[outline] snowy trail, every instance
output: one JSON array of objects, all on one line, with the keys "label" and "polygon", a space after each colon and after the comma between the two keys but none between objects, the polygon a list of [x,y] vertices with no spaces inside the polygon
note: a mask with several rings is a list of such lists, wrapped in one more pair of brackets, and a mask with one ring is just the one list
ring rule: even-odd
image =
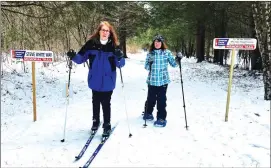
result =
[{"label": "snowy trail", "polygon": [[[188,166],[197,167],[236,167],[240,166],[251,167],[270,167],[270,119],[269,102],[263,100],[263,86],[262,81],[258,82],[252,77],[242,77],[246,72],[241,70],[234,72],[233,84],[228,122],[224,122],[226,103],[228,76],[226,68],[204,62],[197,64],[195,59],[182,59],[182,66],[185,100],[189,130],[185,130],[185,123],[179,69],[169,67],[171,82],[168,88],[167,97],[168,125],[164,128],[153,127],[153,122],[148,122],[147,128],[143,128],[144,122],[141,117],[147,92],[146,81],[147,72],[144,68],[144,62],[145,54],[134,54],[130,54],[125,66],[122,70],[124,83],[124,90],[122,90],[118,68],[117,85],[112,97],[111,107],[112,111],[112,125],[119,121],[119,124],[110,138],[92,163],[92,167],[137,167],[141,166],[158,167],[184,167]],[[31,73],[21,75],[23,76],[9,75],[2,82],[2,88],[11,92],[13,96],[5,95],[2,89],[1,124],[1,131],[2,135],[1,142],[1,164],[5,167],[17,167],[21,166],[32,167],[78,167],[83,165],[95,149],[99,142],[102,131],[101,128],[80,161],[74,163],[74,157],[79,153],[89,136],[92,123],[92,94],[87,85],[87,68],[82,65],[78,65],[72,70],[71,79],[71,84],[75,93],[70,101],[68,113],[66,132],[66,143],[59,142],[63,137],[63,127],[66,108],[65,99],[62,95],[64,84],[68,77],[64,62],[54,67],[37,70],[37,122],[32,121],[32,112]],[[123,93],[124,91],[131,130],[132,138],[128,138],[129,133],[126,118]],[[15,89],[17,85],[24,89]],[[156,117],[156,106],[153,115]]]}]

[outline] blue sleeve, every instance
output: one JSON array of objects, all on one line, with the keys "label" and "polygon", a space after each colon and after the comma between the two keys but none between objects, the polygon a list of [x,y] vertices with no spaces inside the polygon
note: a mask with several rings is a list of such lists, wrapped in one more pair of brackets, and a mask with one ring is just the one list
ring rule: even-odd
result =
[{"label": "blue sleeve", "polygon": [[170,51],[168,51],[168,60],[169,64],[173,67],[177,67],[178,66],[176,62],[174,57]]},{"label": "blue sleeve", "polygon": [[150,70],[150,65],[149,61],[151,58],[151,54],[148,53],[145,61],[145,66],[144,66],[146,70]]},{"label": "blue sleeve", "polygon": [[78,64],[81,64],[87,61],[88,57],[88,55],[90,54],[86,53],[82,55],[78,53],[73,57],[72,61],[73,61]]},{"label": "blue sleeve", "polygon": [[79,64],[81,64],[87,61],[91,52],[90,48],[93,42],[91,41],[93,40],[90,40],[86,42],[80,50],[73,58],[72,60],[76,63]]}]

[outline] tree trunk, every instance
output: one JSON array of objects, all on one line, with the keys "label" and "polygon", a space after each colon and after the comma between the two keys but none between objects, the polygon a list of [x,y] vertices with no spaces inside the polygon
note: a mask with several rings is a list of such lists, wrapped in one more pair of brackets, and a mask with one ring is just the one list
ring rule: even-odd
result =
[{"label": "tree trunk", "polygon": [[123,47],[124,58],[128,58],[127,55],[126,41],[127,40],[126,37],[126,31],[124,31],[123,40],[123,44],[122,49]]},{"label": "tree trunk", "polygon": [[192,43],[192,39],[190,36],[189,40],[188,49],[187,58],[188,58],[194,55],[193,50],[194,52],[194,44]]},{"label": "tree trunk", "polygon": [[258,45],[255,50],[251,51],[251,70],[262,70],[262,59],[260,53]]},{"label": "tree trunk", "polygon": [[259,49],[261,53],[263,66],[263,71],[264,93],[264,99],[267,100],[271,100],[271,38],[270,40],[271,36],[270,24],[271,20],[270,16],[271,10],[271,2],[270,2],[264,1],[266,2],[254,2],[252,6],[253,14],[255,25],[256,34],[259,41],[258,42]]},{"label": "tree trunk", "polygon": [[[214,30],[215,38],[220,38],[221,36],[219,30],[218,22],[219,18],[217,14],[215,12],[215,19]],[[213,49],[214,55],[213,59],[213,63],[218,63],[219,61],[218,62],[219,58],[219,49]]]},{"label": "tree trunk", "polygon": [[[262,70],[262,62],[261,53],[260,53],[258,45],[257,45],[256,49],[251,51],[251,70]],[[253,14],[251,10],[249,18],[250,24],[249,23],[250,33],[250,37],[255,38],[256,38],[258,42],[258,40],[256,36],[255,25],[253,17]]]},{"label": "tree trunk", "polygon": [[203,22],[199,21],[198,20],[197,31],[197,39],[196,37],[197,41],[196,39],[197,46],[196,53],[197,58],[197,62],[202,62],[204,59],[204,55],[205,51],[204,53],[205,45],[205,26]]},{"label": "tree trunk", "polygon": [[[220,30],[220,36],[223,38],[227,37],[226,36],[226,13],[225,9],[222,9],[221,11],[221,15]],[[220,65],[223,65],[224,55],[225,51],[224,53],[224,50],[219,50],[219,61]]]},{"label": "tree trunk", "polygon": [[211,37],[209,34],[208,38],[207,43],[206,58],[209,63],[210,59],[210,53],[211,43],[212,39],[211,41]]},{"label": "tree trunk", "polygon": [[[188,56],[188,51],[186,45],[184,41],[184,40],[183,36],[180,40],[181,46],[181,50],[182,54],[186,56],[187,58]],[[188,43],[188,45],[189,45],[189,44]]]}]

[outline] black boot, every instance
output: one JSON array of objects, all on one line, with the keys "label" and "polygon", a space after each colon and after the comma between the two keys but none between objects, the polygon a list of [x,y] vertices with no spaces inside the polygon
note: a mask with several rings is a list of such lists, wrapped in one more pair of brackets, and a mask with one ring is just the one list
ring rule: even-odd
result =
[{"label": "black boot", "polygon": [[91,130],[93,131],[97,131],[100,124],[100,121],[99,120],[95,120],[94,118],[93,123]]},{"label": "black boot", "polygon": [[104,130],[102,136],[103,137],[108,137],[110,135],[111,131],[111,124],[110,123],[107,123],[103,124],[103,126]]}]

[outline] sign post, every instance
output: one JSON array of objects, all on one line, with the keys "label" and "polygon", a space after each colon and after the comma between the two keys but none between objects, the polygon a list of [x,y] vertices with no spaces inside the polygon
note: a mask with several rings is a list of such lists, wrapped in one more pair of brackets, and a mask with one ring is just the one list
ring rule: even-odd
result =
[{"label": "sign post", "polygon": [[237,55],[237,50],[255,50],[257,46],[257,40],[253,38],[215,38],[213,41],[213,48],[216,49],[230,49],[232,50],[231,57],[230,73],[229,80],[227,96],[226,110],[225,119],[226,123],[228,120],[229,107],[230,99],[231,87],[232,83],[233,71],[234,63],[234,59]]},{"label": "sign post", "polygon": [[33,105],[33,117],[34,123],[37,119],[36,108],[36,81],[35,76],[36,78],[35,71],[35,62],[53,62],[53,52],[51,51],[45,51],[27,50],[11,50],[11,54],[12,58],[21,59],[23,59],[23,61],[31,61],[32,63],[32,81]]},{"label": "sign post", "polygon": [[33,95],[33,119],[35,122],[37,118],[36,115],[37,117],[36,112],[36,87],[35,72],[35,62],[32,62],[32,87],[33,93],[32,91]]}]

